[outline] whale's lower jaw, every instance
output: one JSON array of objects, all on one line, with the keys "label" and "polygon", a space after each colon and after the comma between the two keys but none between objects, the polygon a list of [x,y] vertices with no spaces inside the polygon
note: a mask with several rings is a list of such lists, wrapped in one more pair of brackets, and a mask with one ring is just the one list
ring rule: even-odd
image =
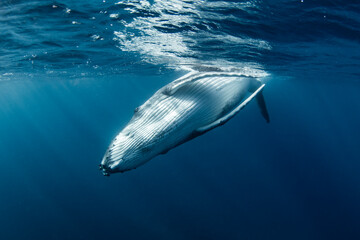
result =
[{"label": "whale's lower jaw", "polygon": [[[105,176],[109,176],[111,174],[118,173],[118,172],[122,173],[136,168],[143,165],[155,157],[159,155],[165,151],[163,147],[167,147],[168,151],[170,147],[164,146],[161,141],[149,151],[149,147],[141,147],[135,148],[133,153],[131,155],[136,157],[129,157],[127,154],[127,158],[119,157],[115,154],[112,154],[113,151],[108,150],[103,159],[100,165],[99,164],[100,169]],[[157,142],[155,137],[152,141]]]},{"label": "whale's lower jaw", "polygon": [[[193,130],[199,127],[197,123],[192,118],[190,114],[188,121],[179,122],[179,127],[172,127],[171,130],[162,128],[157,130],[159,130],[157,134],[153,134],[153,137],[147,141],[152,142],[151,147],[140,148],[139,152],[144,154],[132,159],[118,161],[117,164],[109,164],[109,162],[116,162],[112,157],[107,159],[111,161],[106,161],[106,157],[105,155],[100,167],[102,171],[105,176],[109,176],[111,174],[119,172],[121,173],[135,169],[143,165],[159,155],[165,154],[174,148],[190,140],[203,134],[204,133]],[[165,131],[168,134],[164,134]]]},{"label": "whale's lower jaw", "polygon": [[152,147],[139,147],[137,157],[124,160],[125,159],[116,159],[111,153],[114,151],[107,151],[100,165],[99,164],[100,169],[105,176],[116,173],[120,172],[121,173],[135,169],[138,167],[143,165],[154,158],[161,154],[165,154],[172,149],[179,145],[192,139],[198,135],[196,132],[195,134],[189,129],[193,129],[192,124],[188,124],[182,128],[173,128],[171,132],[164,137],[163,133],[164,129],[160,129],[159,133],[154,135],[152,139],[151,138]]},{"label": "whale's lower jaw", "polygon": [[110,176],[112,174],[117,173],[121,173],[132,170],[132,169],[136,169],[136,167],[128,169],[109,169],[106,165],[102,164],[101,165],[100,163],[99,168],[102,172],[104,176]]},{"label": "whale's lower jaw", "polygon": [[[109,169],[105,166],[107,165],[100,164],[99,167],[100,171],[102,171],[103,175],[106,176],[110,176],[112,174],[117,173],[121,173],[132,170],[137,168],[139,166],[135,167],[126,169]],[[140,166],[143,164],[138,165]]]}]

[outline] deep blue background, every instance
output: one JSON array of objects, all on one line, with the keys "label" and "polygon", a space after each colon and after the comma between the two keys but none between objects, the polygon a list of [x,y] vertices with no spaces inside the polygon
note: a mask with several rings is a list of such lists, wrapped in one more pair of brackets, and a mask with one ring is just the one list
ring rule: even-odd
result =
[{"label": "deep blue background", "polygon": [[[112,41],[112,32],[104,27],[110,20],[100,20],[94,27],[98,31],[103,26],[104,35],[109,34],[109,41],[102,44],[83,41],[92,35],[76,34],[68,28],[57,29],[60,20],[68,21],[66,14],[49,16],[49,11],[39,10],[57,4],[63,9],[71,8],[81,20],[104,9],[120,11],[113,2],[102,3],[95,1],[74,6],[69,2],[28,2],[29,12],[23,11],[23,1],[5,1],[1,6],[1,25],[8,27],[1,33],[9,38],[2,42],[0,90],[0,239],[271,239],[360,239],[360,137],[359,30],[354,23],[359,21],[356,2],[325,1],[320,5],[306,5],[306,10],[299,10],[297,0],[285,5],[281,0],[272,6],[259,1],[259,9],[247,12],[234,10],[223,14],[233,14],[244,26],[224,21],[217,30],[224,34],[233,30],[249,37],[268,41],[272,48],[266,51],[247,48],[239,55],[231,55],[234,49],[226,45],[216,53],[211,44],[198,51],[206,58],[212,55],[233,61],[251,61],[260,63],[269,74],[264,94],[272,122],[268,125],[260,114],[255,103],[251,103],[227,124],[152,160],[138,169],[106,178],[102,176],[97,167],[109,143],[131,117],[134,108],[141,104],[159,88],[185,73],[168,68],[163,64],[153,64],[142,60],[139,53],[122,51]],[[43,42],[47,31],[38,28],[31,22],[26,26],[17,25],[15,20],[32,18],[49,19],[42,27],[54,29],[65,42],[59,41],[60,47]],[[29,51],[59,53],[48,59],[29,59]],[[65,55],[72,51],[70,41],[79,43],[79,55]],[[324,12],[333,18],[326,23],[315,14]],[[19,36],[31,36],[33,30],[38,34],[28,39],[29,44]],[[256,31],[240,32],[257,26]],[[272,11],[276,18],[270,18]],[[92,63],[86,63],[91,57]]]}]

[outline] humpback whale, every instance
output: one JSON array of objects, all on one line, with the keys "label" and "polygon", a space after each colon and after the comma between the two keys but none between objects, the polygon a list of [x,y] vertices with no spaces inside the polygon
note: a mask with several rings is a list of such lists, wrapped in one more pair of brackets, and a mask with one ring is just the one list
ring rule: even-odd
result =
[{"label": "humpback whale", "polygon": [[248,104],[251,100],[255,98],[265,120],[269,122],[269,117],[262,92],[265,84],[256,78],[247,76],[240,73],[216,72],[198,73],[191,72],[161,88],[149,99],[142,105],[136,108],[132,118],[120,133],[113,140],[107,150],[100,164],[100,169],[106,177],[117,172],[122,172],[137,168],[158,155],[167,153],[171,149],[226,123]]}]

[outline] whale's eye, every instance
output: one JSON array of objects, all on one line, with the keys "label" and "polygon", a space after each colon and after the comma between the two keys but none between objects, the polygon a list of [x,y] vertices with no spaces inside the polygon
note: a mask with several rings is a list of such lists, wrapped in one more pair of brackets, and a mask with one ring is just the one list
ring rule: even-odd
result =
[{"label": "whale's eye", "polygon": [[139,107],[137,107],[134,109],[134,113],[137,113],[139,111]]}]

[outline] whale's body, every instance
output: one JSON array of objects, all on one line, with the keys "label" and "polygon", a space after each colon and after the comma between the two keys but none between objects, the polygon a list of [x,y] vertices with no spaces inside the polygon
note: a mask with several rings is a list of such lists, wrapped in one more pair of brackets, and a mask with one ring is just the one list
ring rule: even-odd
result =
[{"label": "whale's body", "polygon": [[160,89],[149,99],[141,106],[135,109],[133,117],[123,130],[118,134],[109,147],[100,165],[101,170],[106,175],[117,172],[122,172],[133,169],[145,163],[157,155],[164,153],[177,146],[214,128],[223,124],[231,118],[251,100],[256,97],[263,114],[267,121],[269,120],[264,101],[261,91],[264,86],[261,82],[254,78],[244,76],[238,73],[224,73],[214,72],[212,73],[190,73],[176,80]]}]

